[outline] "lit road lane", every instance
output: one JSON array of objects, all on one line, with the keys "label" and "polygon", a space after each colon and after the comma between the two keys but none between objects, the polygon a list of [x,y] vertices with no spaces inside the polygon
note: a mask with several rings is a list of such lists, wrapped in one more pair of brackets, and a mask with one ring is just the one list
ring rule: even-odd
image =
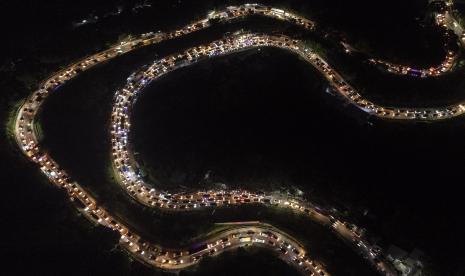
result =
[{"label": "lit road lane", "polygon": [[[115,168],[120,177],[122,185],[140,202],[145,205],[176,210],[194,209],[204,207],[216,207],[224,204],[229,205],[251,203],[264,203],[266,198],[270,204],[276,203],[277,199],[267,195],[259,195],[246,191],[208,191],[201,193],[177,195],[166,192],[158,191],[143,181],[133,168],[137,168],[132,153],[122,149],[130,149],[127,138],[130,126],[130,113],[131,103],[128,98],[135,100],[137,96],[148,83],[167,73],[191,64],[202,58],[212,57],[255,47],[277,47],[292,51],[302,56],[319,70],[335,87],[340,87],[341,94],[354,95],[353,89],[344,81],[340,75],[331,68],[327,62],[297,41],[283,36],[277,37],[254,34],[246,34],[231,38],[225,39],[191,49],[185,52],[161,59],[144,71],[134,73],[128,79],[129,84],[117,93],[113,116],[112,144],[114,144]],[[363,99],[358,102],[363,110],[370,110],[378,115],[379,108],[375,105]],[[414,109],[396,115],[405,119],[413,119],[418,118],[417,114],[423,114]],[[367,244],[358,238],[354,239],[354,235],[347,235],[347,232],[341,232],[341,237],[357,244]],[[294,208],[291,204],[280,203],[276,205],[288,208]],[[384,110],[379,116],[393,116]],[[225,194],[228,194],[227,203],[225,203]],[[367,255],[371,252],[360,252]],[[300,205],[306,206],[305,202]]]},{"label": "lit road lane", "polygon": [[[56,175],[60,174],[54,171],[57,167],[55,163],[49,159],[45,163],[43,170],[50,177],[55,178]],[[312,58],[318,62],[322,62],[320,65],[322,72],[327,74],[331,79],[334,79],[334,73],[328,67],[328,65],[311,55],[310,58]],[[285,40],[279,40],[276,45],[281,46],[288,44],[289,45],[291,44],[286,43],[286,38],[280,38]],[[79,65],[82,68],[89,68],[89,61],[84,62]],[[61,83],[55,80],[49,81],[54,85],[60,85]],[[173,65],[175,62],[171,61],[163,65],[168,66]],[[240,44],[240,46],[251,46],[250,41],[244,44]],[[29,109],[36,108],[36,104],[32,104],[28,106]],[[247,202],[247,198],[236,202],[240,203]],[[207,53],[204,48],[200,53]],[[167,71],[167,68],[163,68],[162,71],[165,72]],[[259,42],[265,43],[266,42],[260,39]],[[48,159],[43,156],[39,159]],[[241,39],[244,41],[244,38]],[[82,194],[82,192],[79,193]]]},{"label": "lit road lane", "polygon": [[[34,102],[36,101],[40,103],[47,94],[60,86],[65,81],[74,76],[68,73],[66,77],[57,73],[48,80],[41,91],[37,91],[37,94],[33,94],[21,108],[16,121],[15,132],[18,143],[25,154],[33,161],[39,163],[44,163],[43,171],[51,179],[53,183],[61,183],[64,187],[73,186],[66,183],[67,179],[67,175],[63,171],[59,171],[57,164],[46,155],[41,153],[35,136],[34,129],[30,127],[33,125],[33,119],[38,108]],[[123,46],[115,46],[106,53],[102,52],[101,59],[92,60],[92,58],[86,59],[80,63],[67,69],[71,70],[75,69],[74,73],[76,74],[91,67],[96,64],[104,61],[115,56],[132,50],[138,44],[133,41],[130,48],[125,42]],[[399,113],[411,119],[428,119],[427,114],[421,110],[399,110],[393,113],[377,110],[383,115],[387,114],[397,118]],[[444,118],[460,115],[458,111],[463,111],[463,106],[459,106],[459,108],[451,107],[445,109],[445,111],[437,110],[432,117]],[[79,194],[84,194],[82,200],[87,203],[91,202],[81,190]],[[38,96],[38,94],[43,93],[44,89],[46,91],[41,100],[37,100],[34,96]],[[367,102],[362,100],[362,104]],[[161,39],[155,40],[160,41]]]},{"label": "lit road lane", "polygon": [[270,249],[276,253],[279,257],[305,274],[316,273],[323,275],[329,275],[322,266],[309,258],[305,249],[290,237],[270,225],[258,224],[253,226],[243,226],[221,232],[213,237],[202,242],[197,243],[188,248],[174,250],[158,249],[154,250],[149,248],[146,244],[138,245],[129,240],[126,236],[122,236],[122,244],[139,259],[146,263],[170,270],[181,270],[199,262],[204,256],[215,256],[225,251],[245,246],[257,246]]},{"label": "lit road lane", "polygon": [[[71,199],[79,206],[79,210],[89,219],[99,224],[103,225],[121,233],[122,242],[129,249],[135,253],[139,253],[139,248],[144,245],[139,242],[140,238],[129,231],[128,227],[119,222],[103,209],[98,206],[94,198],[76,183],[69,183],[67,175],[57,167],[59,165],[46,154],[40,152],[37,146],[33,149],[23,148],[34,161],[41,165],[41,169],[48,178],[55,184],[65,188],[68,192]],[[17,130],[20,130],[26,119],[29,123],[33,123],[34,116],[29,116],[36,113],[39,107],[38,103],[33,101],[23,107],[23,114],[19,116],[19,125]],[[63,84],[57,82],[54,78],[50,82],[45,84],[45,89]],[[171,269],[175,269],[177,261],[174,259],[170,259],[166,262],[172,264],[164,268]],[[31,142],[36,140],[33,130],[29,134]],[[91,68],[87,62],[78,66],[81,68]],[[190,265],[194,263],[185,262],[183,266]],[[147,247],[156,248],[152,244]],[[62,74],[60,72],[58,76],[61,79]],[[148,254],[146,250],[143,255]],[[288,243],[293,243],[289,239]],[[163,250],[154,250],[157,252]]]},{"label": "lit road lane", "polygon": [[[458,42],[463,49],[465,46],[465,33],[463,28],[453,16],[452,8],[453,6],[453,1],[443,0],[436,0],[429,3],[443,3],[443,9],[436,11],[432,11],[432,15],[435,19],[436,25],[442,29],[446,40],[444,47],[446,50],[446,54],[444,60],[439,65],[428,68],[414,68],[405,65],[390,63],[390,62],[378,59],[369,59],[370,63],[382,65],[388,72],[401,75],[408,75],[414,77],[435,77],[440,76],[451,71],[458,60],[459,55],[460,54],[447,49],[447,44],[452,41],[450,37],[447,33],[449,31],[453,31],[458,38]],[[349,52],[350,45],[347,45],[347,52]]]},{"label": "lit road lane", "polygon": [[[116,93],[112,117],[112,127],[113,163],[123,185],[127,187],[129,193],[146,205],[174,209],[189,209],[191,204],[193,208],[225,204],[224,191],[216,191],[184,195],[185,199],[165,192],[158,192],[145,184],[135,168],[138,167],[133,158],[128,140],[130,125],[130,114],[131,106],[140,91],[150,82],[166,73],[193,63],[205,57],[211,57],[256,47],[277,47],[292,51],[300,55],[319,70],[339,92],[354,104],[364,111],[383,118],[410,119],[434,119],[438,109],[423,110],[415,109],[407,109],[396,113],[388,108],[380,107],[360,97],[342,78],[339,74],[332,69],[328,64],[314,53],[297,42],[286,37],[275,37],[263,35],[246,34],[240,35],[233,39],[226,39],[214,42],[208,45],[191,49],[184,53],[168,57],[156,62],[145,71],[135,73],[128,78],[128,85]],[[227,204],[260,202],[261,200],[258,195],[245,191],[234,191],[229,193]],[[438,119],[453,115],[465,111],[462,105],[457,108],[444,108],[441,115]],[[186,60],[189,51],[197,53],[195,59]],[[219,43],[222,50],[218,50]],[[127,100],[132,97],[132,102]]]}]

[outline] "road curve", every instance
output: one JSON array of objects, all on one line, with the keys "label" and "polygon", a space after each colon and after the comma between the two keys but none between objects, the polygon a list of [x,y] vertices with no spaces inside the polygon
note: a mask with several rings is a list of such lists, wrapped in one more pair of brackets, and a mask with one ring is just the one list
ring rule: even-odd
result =
[{"label": "road curve", "polygon": [[[200,258],[190,251],[187,256],[182,249],[168,250],[144,241],[127,226],[117,220],[106,210],[100,207],[94,198],[77,183],[71,181],[68,175],[48,154],[41,150],[33,125],[37,113],[45,98],[59,88],[63,83],[96,65],[137,48],[175,37],[207,27],[216,14],[211,14],[209,19],[201,20],[174,32],[162,34],[146,34],[85,58],[50,76],[39,88],[31,94],[19,109],[15,122],[14,131],[16,140],[23,153],[31,160],[36,163],[51,182],[67,191],[70,198],[84,215],[91,220],[119,232],[121,236],[120,244],[137,258],[155,266],[166,269],[179,269],[197,263]],[[153,78],[198,59],[256,47],[277,47],[296,53],[316,68],[342,97],[365,112],[381,118],[404,120],[436,120],[452,118],[461,115],[465,110],[463,102],[451,106],[435,108],[405,108],[383,107],[365,99],[348,84],[342,78],[329,64],[301,42],[290,38],[255,34],[243,34],[207,45],[194,48],[196,56],[188,51],[179,57],[173,56],[153,64]],[[341,220],[317,206],[295,199],[284,198],[280,195],[269,195],[253,193],[245,191],[210,191],[193,194],[188,198],[184,195],[172,195],[158,191],[150,192],[153,188],[132,181],[138,180],[136,174],[127,179],[128,175],[124,169],[121,177],[130,192],[143,203],[155,206],[180,210],[184,208],[208,207],[226,204],[260,203],[285,207],[307,214],[314,219],[330,226],[336,234],[351,243],[371,261],[379,271],[386,275],[396,275],[388,262],[377,260],[382,256],[376,248],[368,243],[357,227]],[[229,236],[233,233],[222,234],[207,241],[226,238],[233,246],[243,242],[248,244],[249,240],[258,239],[265,231],[277,236],[282,235],[279,231],[255,226],[255,231],[246,227],[239,229],[236,237]],[[310,22],[288,13],[266,8],[279,19],[296,21],[310,28],[313,26]],[[301,252],[306,252],[293,239],[283,235],[280,243],[266,245],[282,252],[282,256],[287,255],[281,250],[284,243],[292,245],[289,249],[295,249]],[[292,254],[290,263],[298,267],[307,267],[306,263],[312,263],[306,255],[296,258]],[[118,111],[121,116],[111,122],[118,122],[120,127],[129,131],[130,121],[122,118],[128,115]],[[140,90],[144,85],[135,73],[133,87]],[[242,10],[250,9],[249,5],[239,6],[238,15],[233,12],[232,18],[245,15]],[[126,88],[121,90],[126,96],[137,91],[131,91]],[[128,138],[122,131],[118,144]],[[210,254],[216,254],[230,247],[225,246]],[[260,241],[251,241],[250,244],[265,244]],[[152,203],[146,200],[148,194],[152,196]],[[123,167],[115,161],[116,169]],[[255,234],[247,234],[251,230]],[[198,202],[193,203],[192,198]],[[132,162],[130,157],[127,162]],[[134,189],[140,187],[140,191]]]}]

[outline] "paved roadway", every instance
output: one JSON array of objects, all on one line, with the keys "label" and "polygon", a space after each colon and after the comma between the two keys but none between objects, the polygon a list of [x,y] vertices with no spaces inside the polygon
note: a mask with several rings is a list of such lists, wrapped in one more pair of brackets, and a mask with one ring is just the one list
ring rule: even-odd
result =
[{"label": "paved roadway", "polygon": [[[396,64],[386,61],[378,59],[368,59],[371,63],[380,65],[389,72],[401,75],[408,75],[414,77],[419,77],[423,78],[428,77],[435,77],[440,76],[449,72],[452,70],[458,59],[459,53],[447,48],[448,44],[457,42],[459,44],[463,47],[465,46],[465,32],[458,22],[453,16],[452,9],[453,4],[452,0],[434,0],[429,3],[431,7],[435,7],[432,10],[432,14],[435,20],[436,26],[442,30],[445,38],[444,46],[446,50],[446,54],[443,60],[440,64],[426,68],[416,68],[406,65]],[[458,37],[458,41],[455,41],[447,32],[451,31]],[[350,52],[350,45],[348,45],[347,51]]]},{"label": "paved roadway", "polygon": [[[146,183],[141,183],[139,177],[134,170],[137,166],[131,157],[131,152],[124,149],[123,145],[127,145],[127,136],[129,129],[129,115],[130,105],[137,94],[147,83],[168,72],[193,63],[201,59],[258,47],[276,47],[291,51],[302,57],[318,70],[342,97],[362,110],[375,116],[387,119],[412,120],[434,120],[451,118],[462,114],[465,109],[462,102],[451,106],[435,108],[392,108],[379,106],[364,99],[325,61],[301,42],[284,36],[271,36],[260,34],[239,34],[210,44],[193,48],[181,54],[168,57],[155,62],[147,71],[134,73],[128,80],[128,85],[115,94],[115,107],[112,117],[112,135],[114,164],[122,183],[131,194],[142,203],[146,205],[177,210],[207,207],[211,208],[221,205],[255,203],[291,208],[306,214],[311,218],[331,227],[338,236],[350,243],[373,263],[378,270],[386,275],[395,275],[394,269],[383,259],[382,251],[367,242],[356,226],[339,219],[337,214],[333,214],[309,203],[277,194],[259,194],[246,191],[203,191],[188,195],[171,195],[165,192],[157,191]],[[119,232],[121,236],[121,244],[138,258],[158,267],[169,269],[179,269],[196,263],[200,254],[190,252],[181,256],[182,250],[165,250],[160,247],[144,241],[127,226],[113,218],[109,212],[100,207],[94,198],[77,183],[71,181],[67,173],[46,153],[41,150],[33,125],[35,116],[44,100],[50,93],[54,93],[63,83],[96,65],[137,48],[180,36],[210,26],[211,19],[228,20],[254,13],[258,13],[299,24],[308,29],[314,29],[314,23],[306,19],[290,13],[276,9],[257,5],[245,5],[237,7],[230,7],[224,12],[210,14],[208,18],[192,23],[181,29],[168,33],[149,33],[114,46],[106,50],[87,57],[50,76],[41,86],[28,97],[20,108],[15,123],[15,134],[17,142],[24,154],[37,164],[52,183],[67,190],[70,198],[87,218]],[[247,234],[248,228],[244,228],[245,234],[239,230],[237,238],[230,236],[231,232],[211,239],[228,238],[232,244],[216,249],[215,254],[244,242],[254,244],[265,244],[260,241],[254,241],[266,231],[278,236],[280,232],[273,229],[267,229],[256,226],[253,234]],[[286,253],[279,254],[286,260],[300,269],[303,259],[307,263],[306,255],[294,260],[295,255]],[[283,236],[281,240],[301,252],[305,251],[290,238]],[[281,252],[281,243],[270,244],[267,237],[267,247],[272,247]],[[448,22],[452,22],[451,16],[446,16]],[[310,267],[311,273],[316,272]]]},{"label": "paved roadway", "polygon": [[[145,70],[133,73],[128,79],[126,86],[116,92],[114,99],[111,123],[112,151],[112,162],[118,182],[138,201],[147,206],[178,211],[224,206],[248,204],[261,204],[293,209],[324,225],[328,225],[345,241],[351,244],[360,254],[373,261],[373,265],[381,271],[390,271],[383,267],[390,267],[380,256],[374,245],[369,245],[365,238],[356,231],[357,227],[336,218],[338,214],[322,213],[321,208],[310,203],[295,199],[290,199],[287,195],[277,194],[256,193],[243,190],[232,190],[202,191],[192,193],[172,194],[168,192],[156,190],[153,186],[145,182],[138,173],[138,166],[130,150],[131,146],[128,140],[130,125],[131,106],[146,85],[167,73],[182,67],[191,65],[203,59],[237,52],[258,47],[276,47],[291,51],[301,56],[314,66],[330,80],[334,75],[322,60],[313,52],[297,40],[293,40],[285,36],[272,36],[260,34],[239,34],[234,36],[190,49],[184,52],[167,57],[155,62]],[[365,248],[358,245],[365,244]]]}]

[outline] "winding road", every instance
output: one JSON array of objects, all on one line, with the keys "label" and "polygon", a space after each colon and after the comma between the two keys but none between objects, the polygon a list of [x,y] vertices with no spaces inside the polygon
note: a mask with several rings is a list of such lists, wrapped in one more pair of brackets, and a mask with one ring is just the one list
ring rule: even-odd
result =
[{"label": "winding road", "polygon": [[[275,193],[260,193],[243,190],[198,191],[194,193],[173,194],[158,190],[153,185],[146,183],[138,173],[138,165],[134,159],[128,139],[130,128],[131,108],[137,97],[150,82],[181,67],[189,66],[201,60],[261,47],[273,47],[289,51],[302,58],[318,71],[341,97],[364,112],[383,119],[396,120],[416,120],[431,121],[448,119],[462,115],[465,111],[465,101],[448,106],[434,108],[412,107],[388,107],[379,105],[366,99],[359,93],[315,51],[303,42],[289,37],[254,33],[238,33],[228,37],[163,58],[152,63],[148,68],[133,73],[127,80],[126,85],[115,93],[111,118],[112,163],[119,184],[142,205],[174,211],[185,211],[234,205],[257,204],[291,209],[331,229],[339,237],[365,258],[383,275],[398,275],[391,263],[385,259],[384,250],[368,242],[368,236],[355,225],[343,220],[340,215],[307,201]],[[96,65],[139,48],[206,28],[218,21],[226,21],[254,14],[259,14],[299,25],[310,31],[315,29],[316,23],[298,15],[278,9],[255,4],[247,4],[237,7],[229,7],[222,11],[210,13],[207,18],[192,23],[180,29],[167,33],[148,33],[113,46],[106,50],[87,57],[50,76],[27,98],[18,111],[14,127],[15,138],[23,153],[34,162],[51,182],[67,191],[70,199],[75,202],[77,209],[90,220],[120,233],[120,244],[137,259],[152,266],[169,270],[180,270],[198,263],[205,256],[219,254],[224,251],[247,245],[259,246],[275,251],[278,256],[305,274],[314,275],[328,275],[327,269],[317,262],[298,241],[276,228],[261,223],[240,226],[220,233],[188,248],[168,249],[146,241],[100,206],[94,197],[75,181],[71,181],[69,175],[41,148],[34,126],[36,115],[47,96],[56,92],[62,84]],[[444,62],[439,66],[421,70],[421,77],[433,77],[450,71],[457,57],[456,53],[448,52]],[[449,9],[445,8],[442,12],[435,15],[437,24],[448,30],[454,30],[461,39],[464,31],[453,26],[457,23],[450,14]],[[389,72],[403,74],[412,70],[395,70],[390,67],[403,69],[402,65],[394,65],[388,62],[375,60],[374,63],[386,64]],[[445,7],[451,7],[447,0]]]}]

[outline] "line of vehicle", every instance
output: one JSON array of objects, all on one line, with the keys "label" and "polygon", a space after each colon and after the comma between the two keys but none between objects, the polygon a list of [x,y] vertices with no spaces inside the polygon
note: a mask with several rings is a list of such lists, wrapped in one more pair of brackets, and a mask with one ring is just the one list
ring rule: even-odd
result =
[{"label": "line of vehicle", "polygon": [[[174,38],[210,25],[210,19],[205,19],[189,25],[182,29],[170,33],[145,35],[117,45],[113,45],[108,49],[81,60],[52,75],[42,84],[38,90],[33,92],[27,100],[20,108],[15,124],[15,134],[17,142],[21,149],[33,162],[37,163],[42,171],[52,183],[67,190],[71,200],[77,204],[80,211],[89,219],[121,233],[121,244],[139,258],[149,252],[143,249],[154,248],[159,252],[163,252],[159,247],[144,241],[129,229],[129,227],[117,221],[104,209],[99,206],[94,198],[77,183],[71,180],[68,174],[46,153],[41,150],[33,125],[35,117],[42,103],[47,96],[58,89],[63,83],[96,65],[145,45],[153,44],[166,39]],[[382,118],[394,119],[433,120],[450,118],[461,115],[464,111],[463,103],[437,109],[409,108],[405,109],[385,108],[374,104],[364,99],[352,88],[323,60],[303,45],[292,47],[280,45],[269,45],[290,50],[304,57],[324,75],[341,95],[366,112]],[[349,237],[357,236],[357,232],[350,230],[353,226],[321,214],[325,210],[320,210],[315,206],[310,210],[297,200],[291,199],[276,199],[279,205],[301,211],[320,218],[321,220],[328,219],[333,228],[339,228]],[[181,266],[178,254],[172,254],[172,264],[165,266],[158,261],[160,254],[148,256],[150,261],[156,255],[153,265],[166,268],[175,268]],[[260,196],[241,191],[241,204],[257,200],[261,201]],[[299,21],[295,18],[275,9],[273,13],[278,18],[284,17]],[[387,275],[395,275],[386,263],[386,268],[382,268]],[[199,193],[200,196],[205,198],[205,193]],[[238,16],[242,16],[241,9],[240,7]],[[302,19],[303,24],[311,24]],[[266,197],[262,196],[263,202],[267,201]],[[248,37],[253,40],[258,38]],[[215,193],[216,198],[220,193]],[[169,263],[169,259],[164,259]]]}]

